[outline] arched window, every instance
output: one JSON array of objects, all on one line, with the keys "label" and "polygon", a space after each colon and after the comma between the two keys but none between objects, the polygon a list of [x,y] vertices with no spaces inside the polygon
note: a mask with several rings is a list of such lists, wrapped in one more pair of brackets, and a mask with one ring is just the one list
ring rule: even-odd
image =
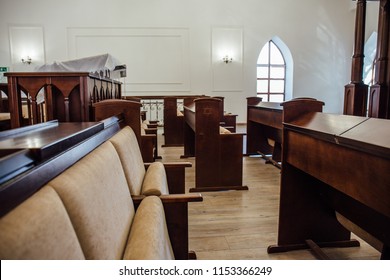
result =
[{"label": "arched window", "polygon": [[257,65],[257,96],[263,98],[263,101],[278,102],[286,101],[286,62],[281,51],[280,50],[273,40],[269,40],[262,49],[258,58]]}]

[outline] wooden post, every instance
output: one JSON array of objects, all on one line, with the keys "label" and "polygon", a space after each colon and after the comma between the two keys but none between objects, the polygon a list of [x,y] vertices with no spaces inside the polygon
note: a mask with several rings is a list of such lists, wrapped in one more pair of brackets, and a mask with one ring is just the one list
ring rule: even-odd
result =
[{"label": "wooden post", "polygon": [[389,24],[390,20],[389,13],[389,0],[380,0],[380,6],[378,24],[377,50],[374,77],[374,84],[370,88],[370,93],[368,117],[385,118],[389,119],[390,117],[389,85],[390,81],[389,65],[388,60],[390,50],[388,46],[389,42]]},{"label": "wooden post", "polygon": [[366,116],[367,99],[368,91],[368,86],[363,83],[363,73],[364,51],[365,28],[366,14],[366,0],[357,0],[357,6],[355,24],[355,30],[354,53],[352,59],[351,82],[345,86],[344,101],[344,114],[349,115]]}]

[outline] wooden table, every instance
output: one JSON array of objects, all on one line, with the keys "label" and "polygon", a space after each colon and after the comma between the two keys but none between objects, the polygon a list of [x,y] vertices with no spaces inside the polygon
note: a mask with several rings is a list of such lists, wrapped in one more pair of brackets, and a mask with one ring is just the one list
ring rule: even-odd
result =
[{"label": "wooden table", "polygon": [[390,233],[390,120],[352,116],[327,114],[319,112],[318,108],[307,108],[299,113],[294,108],[300,101],[284,103],[283,153],[278,240],[278,245],[269,247],[269,253],[307,247],[306,241],[311,240],[322,246],[357,246],[356,242],[350,239],[350,232],[353,231],[380,251],[383,259],[389,259]]},{"label": "wooden table", "polygon": [[[281,169],[282,143],[282,132],[283,126],[282,121],[284,113],[283,108],[284,103],[274,102],[262,102],[260,97],[249,97],[247,100],[247,136],[246,143],[247,155],[253,155],[260,154],[267,162],[272,164]],[[323,103],[312,98],[306,98],[305,97],[292,99],[295,100],[301,100],[298,111],[305,110],[305,106],[313,106],[322,110]]]}]

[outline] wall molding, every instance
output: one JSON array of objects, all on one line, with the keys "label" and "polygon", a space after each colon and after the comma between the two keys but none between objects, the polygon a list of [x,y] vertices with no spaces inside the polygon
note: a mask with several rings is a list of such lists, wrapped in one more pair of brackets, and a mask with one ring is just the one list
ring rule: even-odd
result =
[{"label": "wall molding", "polygon": [[131,95],[140,92],[158,92],[171,91],[175,92],[190,91],[189,42],[189,32],[188,28],[152,28],[112,27],[70,27],[67,29],[68,37],[68,58],[72,59],[105,53],[109,53],[119,60],[127,66],[127,76],[124,80],[124,94]]}]

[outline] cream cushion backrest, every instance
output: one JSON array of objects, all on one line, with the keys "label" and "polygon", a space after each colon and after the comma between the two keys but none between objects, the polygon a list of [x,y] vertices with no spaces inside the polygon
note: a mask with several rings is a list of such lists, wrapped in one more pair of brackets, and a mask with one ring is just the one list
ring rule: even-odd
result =
[{"label": "cream cushion backrest", "polygon": [[169,192],[165,169],[164,165],[160,162],[155,162],[151,163],[145,172],[145,167],[136,137],[134,132],[128,125],[108,140],[114,145],[120,159],[124,170],[131,194],[134,195],[155,195],[168,194]]},{"label": "cream cushion backrest", "polygon": [[130,191],[131,195],[140,195],[144,178],[146,172],[145,167],[142,156],[137,139],[133,130],[128,126],[126,126],[113,136],[109,140],[115,148],[120,158],[123,167]]},{"label": "cream cushion backrest", "polygon": [[150,195],[154,195],[159,196],[163,194],[169,194],[169,191],[167,179],[164,165],[160,162],[153,162],[148,168],[145,175],[143,183],[142,188],[141,194],[146,196]]},{"label": "cream cushion backrest", "polygon": [[135,211],[120,160],[113,146],[109,141],[104,143],[47,184],[55,189],[63,201],[76,232],[86,259],[122,259]]},{"label": "cream cushion backrest", "polygon": [[84,259],[84,255],[74,229],[64,206],[58,194],[50,186],[44,186],[42,189],[0,219],[0,259],[38,259],[43,260],[80,259]]},{"label": "cream cushion backrest", "polygon": [[164,208],[159,197],[155,196],[148,196],[143,199],[142,202],[138,208],[135,216],[130,234],[127,248],[124,255],[124,259],[170,260],[174,259],[174,255],[170,241],[167,228],[164,211]]}]

